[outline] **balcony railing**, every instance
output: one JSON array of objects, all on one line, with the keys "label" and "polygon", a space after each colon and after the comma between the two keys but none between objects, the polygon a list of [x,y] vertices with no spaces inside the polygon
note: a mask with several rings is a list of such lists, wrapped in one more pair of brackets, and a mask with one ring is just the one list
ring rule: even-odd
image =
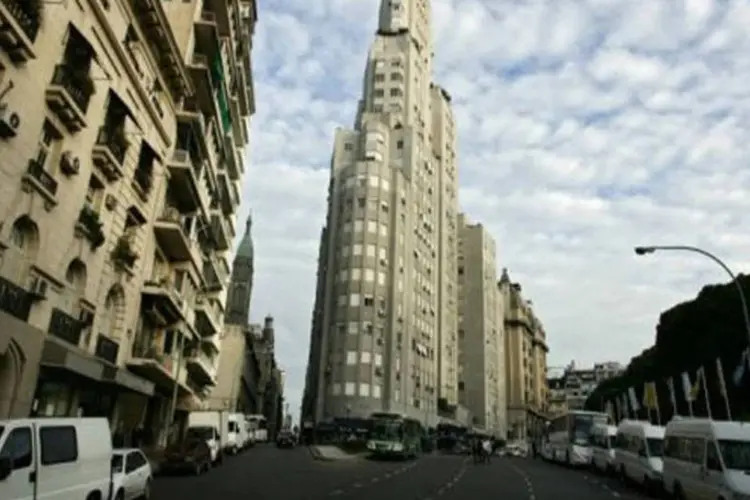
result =
[{"label": "balcony railing", "polygon": [[56,65],[51,83],[64,89],[83,114],[87,113],[88,108],[93,91],[80,83],[89,76],[78,73],[82,71],[65,64]]},{"label": "balcony railing", "polygon": [[33,159],[29,161],[27,168],[27,174],[34,179],[53,196],[56,196],[58,188],[58,182],[46,171],[41,163]]},{"label": "balcony railing", "polygon": [[119,344],[103,334],[98,334],[95,350],[95,355],[99,358],[116,365],[119,352]]},{"label": "balcony railing", "polygon": [[210,67],[209,64],[208,58],[206,55],[195,52],[194,51],[192,58],[192,64],[198,66],[203,66]]},{"label": "balcony railing", "polygon": [[48,330],[50,334],[71,344],[77,346],[80,344],[81,336],[83,325],[80,321],[62,310],[56,308],[53,309]]},{"label": "balcony railing", "polygon": [[97,145],[106,147],[110,151],[117,162],[121,165],[124,161],[124,160],[128,145],[123,129],[116,127],[101,127],[98,133],[96,143]]},{"label": "balcony railing", "polygon": [[4,311],[9,314],[23,321],[27,321],[29,317],[30,312],[33,301],[33,297],[28,291],[5,279],[0,276],[0,310]]},{"label": "balcony railing", "polygon": [[22,5],[29,5],[33,2],[28,2],[28,0],[2,0],[3,5],[14,18],[21,29],[29,40],[33,43],[36,39],[41,25],[40,18],[32,16],[28,12],[29,7],[24,8]]}]

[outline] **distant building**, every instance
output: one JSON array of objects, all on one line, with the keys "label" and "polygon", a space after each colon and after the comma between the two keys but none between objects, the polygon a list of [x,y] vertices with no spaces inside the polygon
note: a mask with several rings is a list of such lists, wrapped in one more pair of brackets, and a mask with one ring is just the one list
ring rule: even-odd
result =
[{"label": "distant building", "polygon": [[507,422],[509,438],[521,438],[537,434],[541,429],[548,415],[547,360],[548,349],[544,327],[533,309],[531,301],[523,297],[521,285],[511,280],[507,269],[503,269],[498,283],[498,287],[504,299],[505,359],[507,406]]},{"label": "distant building", "polygon": [[580,410],[584,408],[585,403],[589,396],[600,383],[621,373],[624,368],[619,362],[607,362],[597,363],[591,368],[582,369],[577,367],[573,360],[564,370],[561,376],[548,379],[548,384],[550,388],[550,414],[557,414],[569,410]]}]

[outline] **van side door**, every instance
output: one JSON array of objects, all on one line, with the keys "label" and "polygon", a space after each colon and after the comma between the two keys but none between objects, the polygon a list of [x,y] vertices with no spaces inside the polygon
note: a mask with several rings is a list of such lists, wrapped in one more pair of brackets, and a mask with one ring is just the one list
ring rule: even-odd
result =
[{"label": "van side door", "polygon": [[36,470],[36,462],[34,458],[33,431],[29,424],[6,430],[7,435],[0,449],[0,457],[10,458],[12,463],[12,470],[9,476],[0,482],[0,497],[4,500],[33,500],[35,496]]},{"label": "van side door", "polygon": [[713,439],[706,439],[706,448],[705,465],[702,471],[702,484],[700,485],[701,499],[712,500],[722,497],[725,493],[724,489],[725,479],[724,471],[719,452]]}]

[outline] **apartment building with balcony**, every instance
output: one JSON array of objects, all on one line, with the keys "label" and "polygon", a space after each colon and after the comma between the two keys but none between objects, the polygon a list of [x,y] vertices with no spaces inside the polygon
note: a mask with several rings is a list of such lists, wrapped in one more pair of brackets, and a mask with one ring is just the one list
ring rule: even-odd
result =
[{"label": "apartment building with balcony", "polygon": [[544,328],[533,309],[531,301],[523,297],[521,284],[511,281],[508,270],[504,268],[497,286],[503,298],[505,333],[505,361],[508,435],[512,438],[523,438],[530,435],[537,435],[541,430],[548,412],[547,359],[548,350]]},{"label": "apartment building with balcony", "polygon": [[596,363],[590,368],[582,368],[576,365],[575,361],[571,361],[565,368],[561,376],[549,379],[548,384],[550,388],[555,387],[555,392],[550,394],[550,399],[556,401],[567,410],[583,410],[588,397],[601,382],[621,374],[624,368],[620,363],[611,361],[607,362]]},{"label": "apartment building with balcony", "polygon": [[337,417],[366,417],[374,411],[398,412],[434,425],[442,408],[447,411],[457,405],[457,289],[455,282],[457,231],[457,204],[456,129],[447,92],[432,82],[432,45],[429,1],[409,0],[401,2],[381,1],[378,29],[369,53],[363,83],[363,91],[353,128],[337,130],[332,156],[327,218],[318,276],[318,294],[311,335],[311,356],[305,403],[305,419],[316,422]]},{"label": "apartment building with balcony", "polygon": [[[201,31],[202,2],[179,3],[194,10],[192,18],[165,11],[157,0],[123,0],[46,3],[0,0],[0,177],[0,333],[0,416],[49,415],[99,415],[109,417],[114,429],[127,434],[139,427],[154,430],[149,441],[164,442],[173,416],[198,406],[215,381],[215,362],[220,346],[217,333],[222,329],[224,287],[229,271],[226,259],[239,198],[237,185],[230,172],[244,145],[233,130],[226,129],[219,109],[198,108],[200,83],[187,62],[187,53],[177,42],[178,38],[193,46]],[[241,17],[242,30],[222,37],[249,47],[256,15],[253,4],[220,2],[220,7]],[[242,94],[252,102],[252,86],[247,79]],[[249,79],[249,55],[245,67]]]},{"label": "apartment building with balcony", "polygon": [[470,222],[465,214],[458,214],[458,279],[459,301],[458,345],[459,403],[469,410],[472,425],[486,430],[503,439],[507,433],[505,371],[505,352],[503,298],[497,286],[496,247],[495,241],[483,225]]}]

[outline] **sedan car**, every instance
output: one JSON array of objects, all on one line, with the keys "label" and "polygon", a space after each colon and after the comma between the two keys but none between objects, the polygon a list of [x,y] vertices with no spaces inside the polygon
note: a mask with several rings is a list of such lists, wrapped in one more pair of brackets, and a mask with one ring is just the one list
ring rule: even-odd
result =
[{"label": "sedan car", "polygon": [[209,446],[202,440],[188,438],[178,443],[174,444],[166,448],[164,460],[161,466],[164,472],[178,472],[187,471],[197,475],[201,474],[210,470],[212,466],[211,453]]},{"label": "sedan car", "polygon": [[278,448],[294,448],[297,444],[297,438],[295,434],[289,431],[282,431],[278,434],[276,442]]},{"label": "sedan car", "polygon": [[127,448],[122,449],[115,449],[113,452],[112,465],[112,472],[113,490],[115,493],[114,499],[117,500],[149,499],[152,479],[152,469],[148,459],[139,449]]}]

